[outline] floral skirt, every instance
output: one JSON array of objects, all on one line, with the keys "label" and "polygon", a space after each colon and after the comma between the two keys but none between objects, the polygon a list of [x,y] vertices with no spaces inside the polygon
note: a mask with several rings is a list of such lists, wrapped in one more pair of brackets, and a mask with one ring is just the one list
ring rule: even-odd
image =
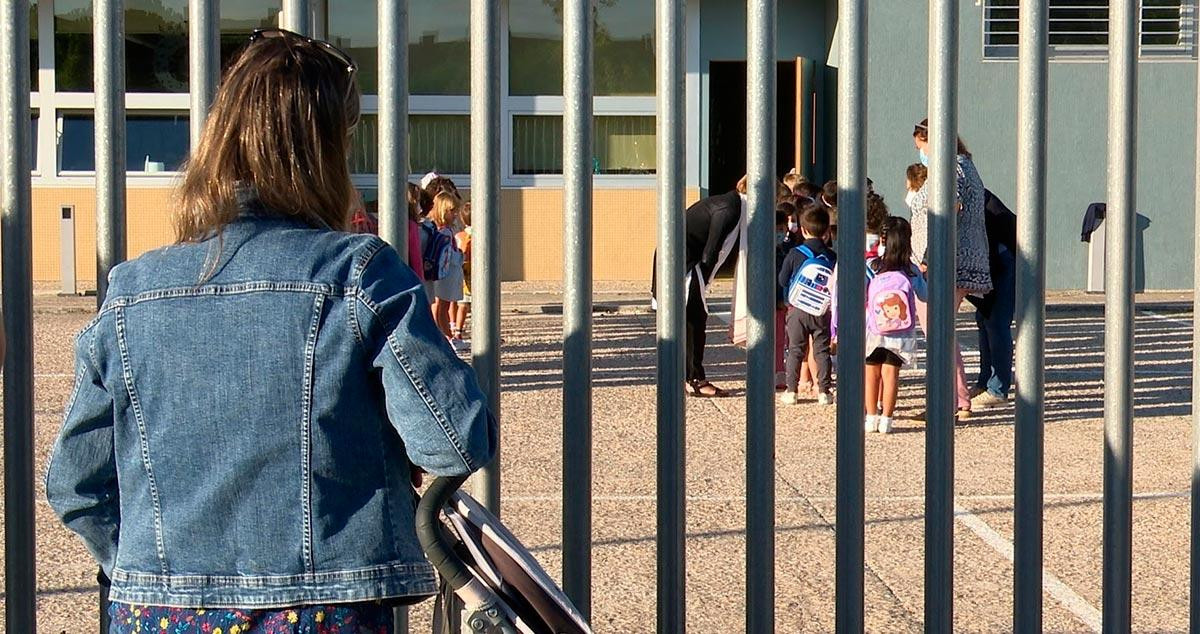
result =
[{"label": "floral skirt", "polygon": [[391,607],[373,602],[273,609],[183,608],[132,605],[114,602],[110,604],[111,634],[342,634],[391,634],[393,622]]}]

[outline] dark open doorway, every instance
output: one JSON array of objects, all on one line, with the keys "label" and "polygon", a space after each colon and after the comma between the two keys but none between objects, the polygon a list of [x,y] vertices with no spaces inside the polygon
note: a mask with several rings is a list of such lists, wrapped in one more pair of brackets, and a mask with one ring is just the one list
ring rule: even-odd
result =
[{"label": "dark open doorway", "polygon": [[[747,121],[746,108],[747,67],[744,61],[714,62],[709,63],[709,174],[708,183],[710,195],[728,192],[746,172]],[[795,60],[777,63],[777,119],[776,176],[781,177],[794,167],[796,153],[797,73]]]}]

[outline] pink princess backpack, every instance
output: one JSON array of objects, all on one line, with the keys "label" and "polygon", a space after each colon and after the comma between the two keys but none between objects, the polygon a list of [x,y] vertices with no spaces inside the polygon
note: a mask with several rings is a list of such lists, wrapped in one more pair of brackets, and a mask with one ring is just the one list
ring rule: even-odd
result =
[{"label": "pink princess backpack", "polygon": [[870,279],[867,295],[868,299],[866,316],[867,330],[874,335],[889,336],[903,335],[912,332],[914,325],[914,293],[911,281],[905,273],[900,271],[888,271],[876,274]]}]

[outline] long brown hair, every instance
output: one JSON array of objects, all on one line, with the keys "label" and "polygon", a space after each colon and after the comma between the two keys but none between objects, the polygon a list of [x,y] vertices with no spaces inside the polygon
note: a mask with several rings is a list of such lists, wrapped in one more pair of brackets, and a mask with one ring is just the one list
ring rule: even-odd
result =
[{"label": "long brown hair", "polygon": [[[929,123],[928,118],[924,119],[914,127],[913,136],[923,142],[928,142],[929,138]],[[957,154],[965,157],[971,160],[972,156],[963,140],[960,136],[957,139]]]},{"label": "long brown hair", "polygon": [[324,45],[285,31],[249,42],[226,73],[214,101],[198,146],[184,169],[183,180],[177,192],[179,205],[174,222],[177,242],[197,242],[220,234],[239,215],[238,191],[251,187],[268,214],[295,218],[315,228],[346,230],[354,194],[347,157],[350,136],[359,119],[359,95],[351,69]]}]

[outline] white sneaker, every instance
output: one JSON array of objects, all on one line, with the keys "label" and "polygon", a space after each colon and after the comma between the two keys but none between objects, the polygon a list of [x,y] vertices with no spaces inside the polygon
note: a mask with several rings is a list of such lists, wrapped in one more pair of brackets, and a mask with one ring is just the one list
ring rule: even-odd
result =
[{"label": "white sneaker", "polygon": [[1001,407],[1007,404],[1008,400],[1006,396],[999,396],[987,390],[973,397],[971,400],[972,409],[981,409],[979,410]]},{"label": "white sneaker", "polygon": [[865,415],[865,433],[871,433],[879,431],[879,417],[875,415]]},{"label": "white sneaker", "polygon": [[797,397],[797,393],[792,391],[785,391],[780,398],[780,402],[784,405],[794,405],[798,402]]},{"label": "white sneaker", "polygon": [[893,419],[890,417],[880,416],[878,419],[878,432],[882,434],[890,434],[893,428]]},{"label": "white sneaker", "polygon": [[818,405],[830,405],[834,403],[832,395],[827,392],[823,392],[818,395],[817,400]]}]

